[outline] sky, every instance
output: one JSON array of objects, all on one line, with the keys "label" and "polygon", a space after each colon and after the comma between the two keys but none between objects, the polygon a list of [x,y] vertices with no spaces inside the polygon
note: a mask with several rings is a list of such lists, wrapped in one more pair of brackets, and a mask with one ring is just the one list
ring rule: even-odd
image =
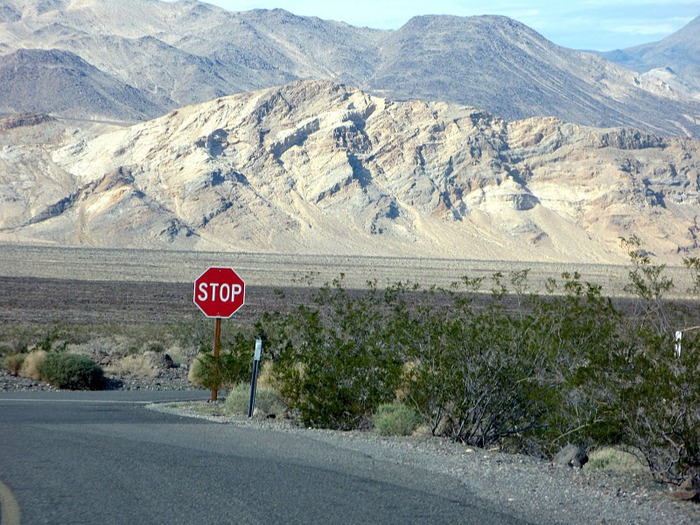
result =
[{"label": "sky", "polygon": [[558,45],[575,49],[605,51],[624,48],[659,40],[678,30],[700,14],[700,0],[584,0],[580,1],[560,0],[534,0],[530,1],[494,0],[487,2],[480,0],[354,0],[350,1],[328,0],[204,0],[231,11],[242,11],[259,8],[267,9],[281,8],[296,14],[346,22],[352,25],[383,29],[397,29],[414,16],[432,14],[467,16],[490,14],[505,15],[524,23]]}]

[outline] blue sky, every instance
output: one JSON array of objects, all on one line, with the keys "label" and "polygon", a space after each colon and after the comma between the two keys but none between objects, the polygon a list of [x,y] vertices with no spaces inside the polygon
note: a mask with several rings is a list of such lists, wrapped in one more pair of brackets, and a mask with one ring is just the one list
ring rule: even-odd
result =
[{"label": "blue sky", "polygon": [[679,29],[700,14],[700,0],[646,0],[638,1],[616,0],[585,0],[581,1],[551,0],[518,1],[514,0],[494,0],[488,3],[481,0],[434,0],[428,1],[406,0],[354,0],[346,2],[327,0],[206,0],[211,4],[217,5],[231,11],[240,11],[258,8],[283,8],[295,14],[342,21],[354,25],[385,29],[397,29],[413,16],[429,14],[446,14],[464,16],[495,14],[509,16],[531,27],[556,44],[576,49],[586,49],[604,51],[628,47],[661,39]]}]

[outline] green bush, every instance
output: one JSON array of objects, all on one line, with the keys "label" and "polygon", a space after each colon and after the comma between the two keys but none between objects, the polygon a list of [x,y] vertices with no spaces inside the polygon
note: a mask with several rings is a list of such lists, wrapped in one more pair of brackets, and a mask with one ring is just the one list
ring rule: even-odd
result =
[{"label": "green bush", "polygon": [[[539,456],[551,456],[567,442],[574,442],[586,449],[596,445],[617,443],[621,437],[620,426],[611,417],[610,408],[617,395],[600,376],[616,366],[624,359],[628,345],[624,340],[621,328],[622,315],[614,306],[609,298],[603,297],[599,286],[581,282],[579,273],[563,273],[562,295],[533,298],[528,331],[529,344],[544,349],[545,361],[538,374],[543,385],[547,385],[544,399],[545,409],[536,427],[518,437],[521,451]],[[558,291],[559,283],[550,281],[551,291]]]},{"label": "green bush", "polygon": [[249,381],[252,370],[255,342],[254,338],[250,338],[238,332],[232,339],[222,342],[217,366],[215,358],[208,343],[200,345],[200,353],[193,362],[188,376],[189,380],[202,387],[208,389],[232,386],[245,381]]},{"label": "green bush", "polygon": [[103,386],[103,370],[99,365],[87,357],[75,354],[48,353],[38,369],[42,380],[60,389],[77,390],[100,390]]},{"label": "green bush", "polygon": [[287,340],[278,355],[273,374],[281,394],[290,408],[297,411],[304,425],[345,430],[363,427],[369,423],[369,419],[380,404],[391,402],[400,383],[402,363],[396,347],[388,338],[386,318],[382,306],[382,299],[374,287],[363,294],[353,295],[342,287],[342,276],[329,287],[322,288],[315,298],[316,308],[299,307],[287,319]]},{"label": "green bush", "polygon": [[417,412],[408,406],[395,404],[385,404],[379,406],[376,413],[373,418],[374,425],[380,435],[385,436],[407,436],[412,434],[421,422],[421,419]]},{"label": "green bush", "polygon": [[[272,389],[258,387],[256,389],[255,410],[266,416],[273,414],[277,416],[281,416],[285,413],[286,407],[280,395]],[[250,396],[250,383],[241,383],[230,390],[226,398],[224,406],[226,411],[233,414],[243,415],[247,415],[249,406]]]},{"label": "green bush", "polygon": [[409,321],[410,337],[406,347],[413,363],[407,379],[407,401],[417,408],[423,417],[430,422],[432,431],[470,445],[486,447],[496,444],[508,437],[521,434],[540,425],[549,386],[543,381],[547,355],[541,347],[531,344],[528,335],[528,320],[515,318],[497,304],[480,310],[453,305],[430,312],[423,312]]},{"label": "green bush", "polygon": [[682,355],[677,358],[673,352],[673,341],[670,336],[655,343],[635,348],[628,360],[627,366],[608,382],[609,388],[618,388],[619,394],[615,407],[625,443],[641,450],[653,475],[661,481],[677,484],[691,478],[696,488],[700,488],[700,346],[697,339],[686,338]]}]

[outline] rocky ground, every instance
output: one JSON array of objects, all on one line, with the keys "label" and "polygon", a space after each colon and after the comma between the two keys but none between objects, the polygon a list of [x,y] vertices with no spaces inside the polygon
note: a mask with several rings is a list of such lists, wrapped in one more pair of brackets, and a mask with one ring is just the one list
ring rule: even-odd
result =
[{"label": "rocky ground", "polygon": [[211,420],[224,424],[256,427],[268,431],[291,433],[304,433],[316,440],[337,447],[340,454],[344,450],[358,451],[382,461],[415,465],[425,471],[425,475],[446,475],[458,478],[465,488],[479,497],[497,504],[505,511],[534,523],[543,524],[671,524],[690,525],[700,523],[700,505],[673,499],[668,487],[657,483],[642,471],[629,472],[564,466],[531,457],[474,448],[424,434],[407,437],[383,437],[373,432],[363,431],[345,432],[304,428],[286,419],[251,418],[227,415],[209,402],[151,405],[152,409]]},{"label": "rocky ground", "polygon": [[[136,376],[132,374],[105,374],[106,384],[106,389],[111,390],[183,390],[198,389],[199,387],[189,382],[187,378],[188,368],[184,367],[163,368],[156,371],[153,377]],[[14,375],[4,368],[0,368],[0,392],[35,391],[56,391],[56,388],[48,384],[29,378]]]}]

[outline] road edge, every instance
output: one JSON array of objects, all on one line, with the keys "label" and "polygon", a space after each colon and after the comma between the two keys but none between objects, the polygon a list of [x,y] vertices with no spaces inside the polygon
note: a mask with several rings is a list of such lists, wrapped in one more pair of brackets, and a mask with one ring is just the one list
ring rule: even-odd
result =
[{"label": "road edge", "polygon": [[20,525],[20,510],[17,501],[9,488],[0,481],[0,525]]}]

